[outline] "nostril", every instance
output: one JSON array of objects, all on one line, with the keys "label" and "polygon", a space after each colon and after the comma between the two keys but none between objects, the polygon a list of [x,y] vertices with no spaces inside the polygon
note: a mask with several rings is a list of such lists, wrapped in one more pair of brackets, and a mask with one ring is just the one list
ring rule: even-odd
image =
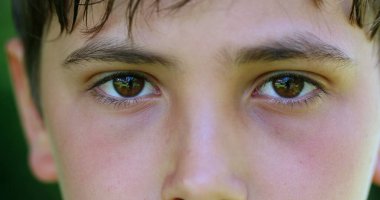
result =
[{"label": "nostril", "polygon": [[172,200],[183,200],[185,199],[179,198],[175,198]]}]

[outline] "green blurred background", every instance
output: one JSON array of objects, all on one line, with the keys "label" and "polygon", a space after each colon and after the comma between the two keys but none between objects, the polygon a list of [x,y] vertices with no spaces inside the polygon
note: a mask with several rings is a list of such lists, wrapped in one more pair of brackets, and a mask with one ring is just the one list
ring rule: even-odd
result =
[{"label": "green blurred background", "polygon": [[4,47],[7,40],[15,36],[15,31],[13,25],[12,25],[10,0],[0,0],[0,125],[1,129],[0,146],[0,200],[61,200],[57,185],[53,184],[43,184],[34,179],[28,167],[27,156],[27,148],[20,125],[9,78],[9,73],[7,69],[6,57]]},{"label": "green blurred background", "polygon": [[[11,15],[10,0],[1,0],[0,3],[0,85],[0,126],[2,127],[0,143],[0,200],[60,200],[59,190],[57,184],[43,184],[34,179],[28,167],[27,158],[27,146],[24,139],[20,125],[11,87],[4,48],[7,40],[15,36],[15,31],[12,22]],[[369,200],[380,200],[380,188],[373,186],[371,192]]]}]

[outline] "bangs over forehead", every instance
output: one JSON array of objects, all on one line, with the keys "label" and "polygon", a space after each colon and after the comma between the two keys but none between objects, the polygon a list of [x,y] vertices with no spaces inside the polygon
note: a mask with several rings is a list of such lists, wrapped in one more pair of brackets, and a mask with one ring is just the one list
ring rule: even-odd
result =
[{"label": "bangs over forehead", "polygon": [[[67,31],[65,32],[71,33],[74,29],[78,18],[80,7],[83,7],[83,16],[85,21],[87,21],[89,7],[93,5],[102,3],[106,5],[105,11],[103,16],[97,25],[88,28],[86,32],[95,34],[98,33],[107,21],[114,6],[115,0],[49,0],[50,13],[56,13],[61,27],[61,32]],[[374,37],[380,25],[380,5],[379,1],[373,0],[350,0],[352,3],[350,15],[349,19],[352,24],[356,24],[362,29],[368,18],[373,18],[367,21],[372,21],[368,34],[372,39]],[[133,21],[137,11],[141,7],[142,3],[147,2],[147,0],[128,0],[127,3],[126,15],[128,24],[129,36],[131,36]],[[185,6],[189,3],[196,0],[172,0],[172,2],[169,6],[161,8],[161,0],[148,0],[158,13],[162,10],[177,10]],[[310,0],[317,8],[321,8],[324,4],[324,0]],[[73,16],[68,16],[70,12]]]}]

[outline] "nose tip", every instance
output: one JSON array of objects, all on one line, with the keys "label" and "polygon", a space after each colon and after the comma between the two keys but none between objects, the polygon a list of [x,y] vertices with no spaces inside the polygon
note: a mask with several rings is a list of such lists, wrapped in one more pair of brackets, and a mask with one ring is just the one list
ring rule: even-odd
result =
[{"label": "nose tip", "polygon": [[246,188],[242,181],[234,177],[228,177],[221,175],[213,174],[215,175],[207,174],[206,172],[195,175],[175,175],[171,181],[170,179],[164,187],[164,191],[163,198],[165,200],[247,200],[247,193]]},{"label": "nose tip", "polygon": [[200,151],[189,153],[187,156],[182,154],[173,173],[167,176],[164,184],[162,196],[164,200],[243,200],[247,199],[248,194],[245,182],[235,173],[236,171],[229,167],[228,163],[223,158],[221,155],[216,155],[208,151],[203,150],[201,154]]}]

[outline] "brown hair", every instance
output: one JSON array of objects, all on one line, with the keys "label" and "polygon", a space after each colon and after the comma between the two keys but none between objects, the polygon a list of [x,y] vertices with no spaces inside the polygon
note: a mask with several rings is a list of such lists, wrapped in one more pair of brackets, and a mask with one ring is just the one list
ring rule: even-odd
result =
[{"label": "brown hair", "polygon": [[[79,12],[79,8],[83,6],[83,16],[85,21],[87,20],[88,10],[92,5],[100,3],[105,3],[106,7],[104,14],[98,24],[92,27],[88,27],[86,33],[96,34],[100,31],[108,19],[114,5],[115,0],[13,0],[13,12],[16,28],[23,42],[25,54],[25,60],[33,97],[35,103],[39,104],[39,70],[41,45],[43,33],[46,27],[50,22],[53,15],[56,15],[60,24],[61,32],[72,33],[78,20]],[[352,0],[353,2],[349,19],[352,24],[363,28],[365,24],[370,23],[368,35],[371,40],[377,35],[380,24],[380,2],[377,0]],[[133,21],[137,11],[143,0],[127,0],[127,6],[126,13],[128,21],[128,27],[129,35],[131,37]],[[191,0],[173,0],[174,2],[171,6],[162,9],[169,9],[176,10],[188,4]],[[160,12],[160,0],[152,0],[154,6],[156,6],[156,11]],[[311,0],[320,8],[323,4],[323,0]]]}]

